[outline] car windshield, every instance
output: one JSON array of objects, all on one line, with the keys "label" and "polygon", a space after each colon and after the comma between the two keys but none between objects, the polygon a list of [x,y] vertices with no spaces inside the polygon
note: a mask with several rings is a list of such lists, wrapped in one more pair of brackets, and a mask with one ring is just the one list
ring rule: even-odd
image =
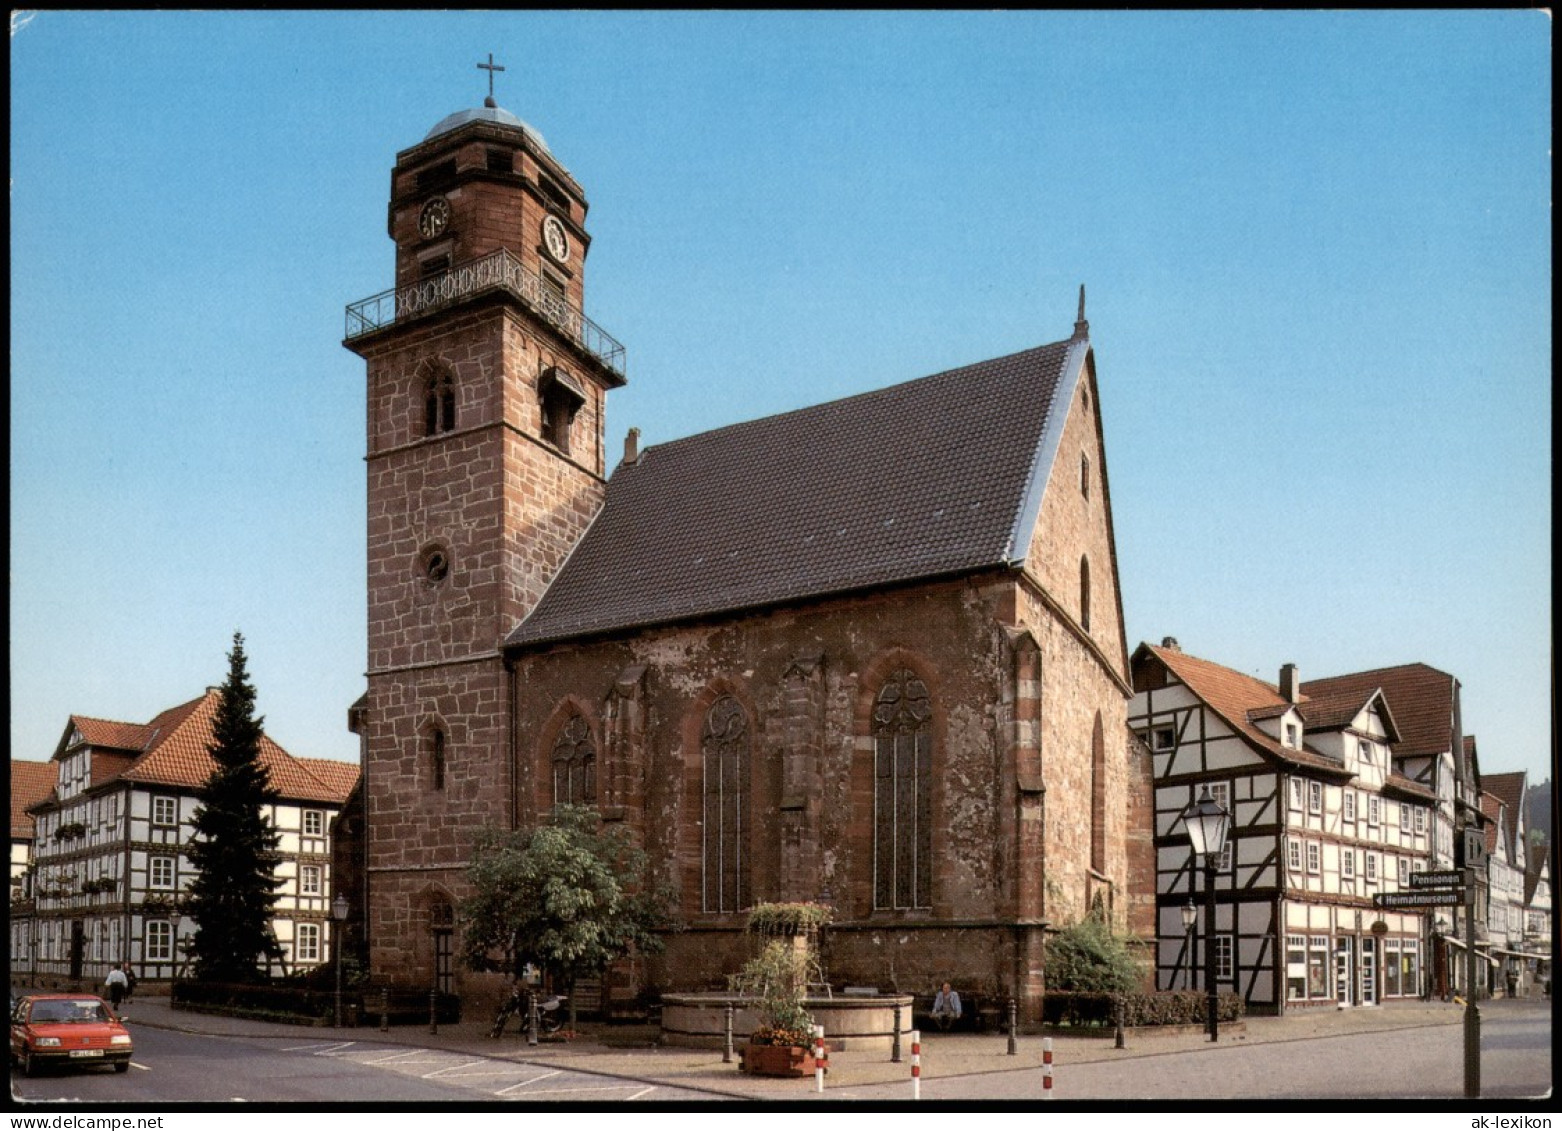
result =
[{"label": "car windshield", "polygon": [[34,1002],[30,1020],[35,1023],[100,1023],[110,1020],[102,1003],[88,999],[76,1000],[58,1000]]}]

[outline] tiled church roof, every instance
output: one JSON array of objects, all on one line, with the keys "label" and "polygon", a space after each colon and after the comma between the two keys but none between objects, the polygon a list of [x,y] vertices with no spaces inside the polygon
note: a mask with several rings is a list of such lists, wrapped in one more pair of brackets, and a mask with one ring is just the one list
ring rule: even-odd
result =
[{"label": "tiled church roof", "polygon": [[1048,444],[1065,411],[1071,351],[1088,345],[1075,338],[856,396],[648,447],[636,462],[620,465],[608,483],[604,507],[532,614],[508,638],[507,645],[527,645],[1012,564],[1024,557],[1040,484],[1047,476]]}]

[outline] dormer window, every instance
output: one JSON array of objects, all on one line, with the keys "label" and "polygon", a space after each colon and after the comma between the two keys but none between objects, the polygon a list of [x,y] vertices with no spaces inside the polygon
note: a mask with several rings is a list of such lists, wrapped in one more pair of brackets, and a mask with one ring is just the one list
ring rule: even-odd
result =
[{"label": "dormer window", "polygon": [[1284,726],[1284,745],[1294,749],[1300,749],[1301,745],[1300,736],[1300,729],[1297,724],[1288,722]]},{"label": "dormer window", "polygon": [[538,384],[539,394],[542,438],[565,454],[569,454],[571,428],[575,415],[586,400],[585,393],[572,377],[555,367],[551,367],[543,372]]}]

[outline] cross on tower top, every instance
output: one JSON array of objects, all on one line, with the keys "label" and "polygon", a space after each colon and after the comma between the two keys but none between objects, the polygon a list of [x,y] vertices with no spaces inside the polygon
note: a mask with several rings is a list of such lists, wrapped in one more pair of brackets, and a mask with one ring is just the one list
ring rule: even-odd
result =
[{"label": "cross on tower top", "polygon": [[476,65],[478,69],[488,70],[489,92],[485,102],[486,107],[493,108],[497,105],[494,98],[494,72],[506,70],[506,67],[493,63],[493,56],[490,51],[487,63],[480,63]]}]

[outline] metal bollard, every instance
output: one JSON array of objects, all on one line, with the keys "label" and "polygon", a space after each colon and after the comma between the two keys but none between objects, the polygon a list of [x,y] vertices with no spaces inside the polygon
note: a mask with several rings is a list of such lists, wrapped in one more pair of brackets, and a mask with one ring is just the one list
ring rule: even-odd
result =
[{"label": "metal bollard", "polygon": [[389,1030],[389,995],[388,988],[382,988],[380,996],[380,1031],[384,1032]]},{"label": "metal bollard", "polygon": [[1053,1100],[1053,1044],[1051,1038],[1043,1038],[1043,1076],[1044,1100]]},{"label": "metal bollard", "polygon": [[822,1093],[824,1089],[824,1077],[827,1070],[827,1053],[824,1041],[824,1027],[815,1025],[814,1030],[815,1042],[814,1047],[816,1092]]},{"label": "metal bollard", "polygon": [[1008,1005],[1008,1032],[1007,1055],[1012,1056],[1017,1055],[1017,1004],[1012,998]]},{"label": "metal bollard", "polygon": [[1125,1049],[1124,1014],[1124,1004],[1120,995],[1115,1002],[1115,1049]]},{"label": "metal bollard", "polygon": [[902,1021],[902,1005],[897,1001],[894,1006],[894,1030],[892,1040],[892,1050],[891,1063],[900,1063],[902,1059],[901,1041]]},{"label": "metal bollard", "polygon": [[724,1026],[725,1036],[723,1058],[723,1063],[731,1064],[734,1050],[734,1005],[729,1001],[725,1008],[725,1022]]},{"label": "metal bollard", "polygon": [[528,1035],[527,1042],[529,1046],[536,1046],[539,1042],[539,1014],[537,998],[535,990],[528,993]]},{"label": "metal bollard", "polygon": [[911,1038],[912,1057],[911,1062],[912,1100],[920,1100],[920,1032],[912,1029]]},{"label": "metal bollard", "polygon": [[437,990],[431,989],[429,992],[429,1030],[430,1034],[438,1034],[437,1010],[438,1000]]}]

